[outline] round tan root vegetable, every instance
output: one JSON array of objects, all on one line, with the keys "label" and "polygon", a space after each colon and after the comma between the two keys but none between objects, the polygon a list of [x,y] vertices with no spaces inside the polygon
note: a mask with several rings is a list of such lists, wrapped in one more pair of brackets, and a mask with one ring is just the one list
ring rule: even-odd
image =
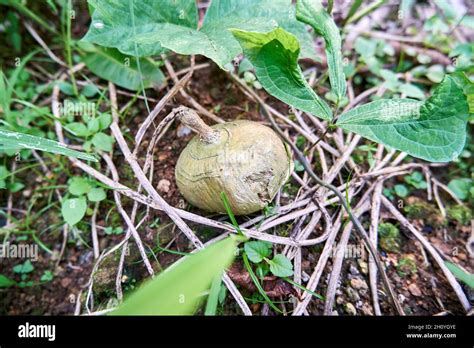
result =
[{"label": "round tan root vegetable", "polygon": [[184,124],[198,134],[193,138],[182,152],[178,160],[175,171],[175,176],[179,190],[188,202],[197,207],[210,212],[225,213],[225,207],[220,196],[221,192],[225,192],[229,201],[233,213],[237,215],[249,214],[260,210],[272,201],[278,191],[288,178],[293,168],[289,149],[276,134],[273,130],[256,122],[245,120],[241,120],[219,124],[209,127],[193,110],[183,107],[174,110],[177,118]]}]

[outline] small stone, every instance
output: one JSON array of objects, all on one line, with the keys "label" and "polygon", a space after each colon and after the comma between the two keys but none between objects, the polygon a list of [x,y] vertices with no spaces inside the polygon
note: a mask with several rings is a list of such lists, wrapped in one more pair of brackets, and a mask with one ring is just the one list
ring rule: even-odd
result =
[{"label": "small stone", "polygon": [[61,281],[61,286],[65,288],[66,288],[71,284],[72,280],[71,278],[63,278]]},{"label": "small stone", "polygon": [[338,297],[336,298],[336,302],[338,305],[342,305],[344,303],[344,299],[342,297]]},{"label": "small stone", "polygon": [[367,283],[363,280],[359,278],[354,278],[350,280],[351,285],[354,289],[361,290],[367,290],[368,288],[368,287]]},{"label": "small stone", "polygon": [[360,273],[358,269],[352,264],[350,264],[349,271],[351,274],[355,275],[359,275]]},{"label": "small stone", "polygon": [[158,191],[165,193],[169,192],[171,183],[170,182],[170,181],[166,179],[161,179],[163,180],[160,180],[157,187]]},{"label": "small stone", "polygon": [[346,303],[344,308],[346,313],[350,315],[355,315],[357,314],[357,310],[356,309],[352,303]]},{"label": "small stone", "polygon": [[406,297],[402,294],[398,294],[398,299],[401,304],[406,300]]},{"label": "small stone", "polygon": [[419,297],[422,296],[421,290],[419,288],[415,283],[413,283],[408,286],[408,289],[412,295]]},{"label": "small stone", "polygon": [[362,310],[363,314],[368,316],[372,316],[374,315],[372,309],[372,308],[368,303],[364,303],[361,310]]},{"label": "small stone", "polygon": [[191,129],[181,124],[179,124],[179,126],[177,128],[177,136],[179,137],[183,137],[188,135],[192,133]]},{"label": "small stone", "polygon": [[363,259],[358,259],[358,264],[362,273],[365,275],[369,274],[368,273],[368,264],[367,262],[362,260]]},{"label": "small stone", "polygon": [[351,287],[347,287],[346,290],[346,292],[351,301],[355,302],[360,300],[360,296],[359,296],[358,292]]}]

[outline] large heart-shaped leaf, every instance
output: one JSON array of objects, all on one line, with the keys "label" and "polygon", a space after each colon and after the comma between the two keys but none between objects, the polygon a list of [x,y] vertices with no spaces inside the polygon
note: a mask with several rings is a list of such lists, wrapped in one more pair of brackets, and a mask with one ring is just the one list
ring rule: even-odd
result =
[{"label": "large heart-shaped leaf", "polygon": [[83,60],[87,67],[91,71],[96,75],[104,79],[112,82],[121,87],[134,91],[140,90],[142,86],[142,75],[144,88],[148,88],[160,86],[164,83],[165,77],[159,68],[148,58],[139,58],[139,68],[135,57],[125,55],[114,48],[103,48],[95,45],[87,44],[87,46],[83,45],[83,47],[87,47]]},{"label": "large heart-shaped leaf", "polygon": [[198,18],[195,0],[176,0],[171,2],[163,0],[118,0],[111,2],[89,0],[95,9],[92,18],[92,23],[84,40],[104,46],[117,48],[123,53],[131,55],[148,56],[162,52],[164,48],[180,54],[201,54],[215,61],[222,68],[241,52],[238,43],[227,30],[231,27],[246,30],[267,31],[273,29],[278,24],[295,34],[304,44],[303,56],[316,58],[314,50],[311,45],[310,37],[303,24],[298,22],[295,17],[295,10],[290,0],[214,0],[208,9],[202,27],[198,29]]},{"label": "large heart-shaped leaf", "polygon": [[238,40],[247,58],[251,61],[255,68],[256,76],[263,87],[270,94],[284,102],[290,105],[324,119],[331,120],[332,114],[329,107],[311,88],[306,81],[298,64],[298,57],[300,48],[298,41],[295,36],[280,28],[266,33],[246,31],[235,29],[230,30]]},{"label": "large heart-shaped leaf", "polygon": [[423,102],[410,99],[382,99],[360,106],[341,114],[336,124],[346,130],[357,133],[367,138],[405,152],[415,157],[434,162],[447,162],[457,157],[463,149],[466,139],[466,126],[469,115],[469,109],[467,99],[462,89],[449,74],[436,89],[431,97]]}]

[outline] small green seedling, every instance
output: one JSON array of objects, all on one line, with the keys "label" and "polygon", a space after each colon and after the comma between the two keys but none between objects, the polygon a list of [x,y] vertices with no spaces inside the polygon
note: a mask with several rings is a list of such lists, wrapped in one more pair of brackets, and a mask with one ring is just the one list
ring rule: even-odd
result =
[{"label": "small green seedling", "polygon": [[87,212],[88,202],[92,202],[95,203],[100,202],[106,199],[106,190],[96,181],[83,176],[79,177],[73,177],[68,180],[68,192],[71,196],[62,200],[61,212],[64,219],[71,227],[81,221]]}]

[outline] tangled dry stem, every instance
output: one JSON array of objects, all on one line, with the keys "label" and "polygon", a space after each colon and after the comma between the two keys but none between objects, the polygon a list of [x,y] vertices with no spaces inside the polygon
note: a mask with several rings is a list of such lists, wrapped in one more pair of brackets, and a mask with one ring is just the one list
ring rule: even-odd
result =
[{"label": "tangled dry stem", "polygon": [[[284,246],[284,252],[294,263],[294,280],[300,283],[303,278],[301,266],[303,247],[325,243],[317,263],[305,286],[312,291],[316,291],[344,221],[344,212],[340,210],[331,216],[326,207],[339,201],[341,196],[346,194],[353,201],[365,188],[365,194],[361,197],[351,215],[359,217],[370,210],[370,234],[359,234],[371,253],[371,260],[379,257],[374,247],[377,243],[377,229],[382,205],[407,229],[418,239],[443,272],[466,312],[470,311],[470,305],[461,287],[450,271],[444,265],[443,259],[437,251],[381,193],[385,180],[420,167],[433,185],[433,192],[440,208],[442,204],[438,187],[451,194],[448,188],[430,175],[430,168],[440,164],[424,164],[414,163],[399,165],[406,154],[400,154],[394,160],[395,150],[387,151],[380,145],[377,150],[375,166],[364,173],[352,160],[351,155],[361,138],[350,134],[345,138],[341,131],[331,132],[315,146],[322,168],[322,186],[310,172],[297,180],[301,187],[291,203],[278,207],[278,211],[272,216],[258,215],[240,225],[243,233],[252,238]],[[159,139],[169,127],[175,115],[171,114],[164,118],[154,130],[147,151],[145,164],[142,168],[135,159],[142,140],[154,120],[177,92],[203,115],[211,118],[218,122],[223,120],[208,112],[186,93],[184,87],[192,74],[192,65],[185,77],[179,80],[170,64],[166,61],[166,66],[176,85],[157,105],[139,129],[133,153],[129,148],[120,129],[118,118],[117,92],[113,84],[109,85],[113,117],[112,132],[125,159],[133,170],[138,182],[136,190],[120,184],[112,156],[104,155],[104,159],[112,175],[112,179],[78,159],[69,158],[73,164],[112,189],[119,207],[121,194],[135,201],[130,215],[122,209],[121,214],[128,227],[126,235],[120,243],[101,253],[97,259],[89,281],[85,304],[87,313],[92,314],[92,304],[94,275],[102,261],[108,256],[121,249],[121,256],[116,279],[117,298],[122,299],[121,277],[126,255],[125,251],[129,238],[133,236],[148,272],[154,274],[141,242],[139,229],[146,217],[135,225],[135,218],[139,207],[164,211],[198,250],[236,231],[231,225],[170,206],[158,193],[150,183],[153,172],[153,149]],[[267,112],[290,126],[288,134],[301,135],[314,144],[318,139],[316,132],[325,132],[326,125],[313,117],[307,117],[313,123],[311,128],[305,121],[305,115],[298,113],[297,118],[299,125],[266,104],[259,97],[258,101]],[[332,314],[335,291],[343,260],[342,252],[335,255],[326,297],[325,314]],[[184,220],[222,230],[224,234],[204,244],[200,241]],[[369,274],[375,315],[381,315],[378,292],[378,273],[384,274],[384,269],[369,261]],[[224,275],[223,279],[245,316],[253,314],[230,277]],[[293,315],[308,314],[308,306],[313,298],[309,293],[303,292],[293,309]],[[342,251],[349,239],[352,229],[352,223],[358,223],[357,218],[344,226],[337,249]],[[357,173],[347,182],[340,182],[338,187],[327,188],[328,184],[340,179],[340,173],[345,167]],[[290,224],[298,220],[289,238],[268,233],[276,228]],[[59,83],[53,89],[52,106],[54,117],[59,118]],[[399,314],[403,313],[394,295],[389,282],[385,285]],[[60,121],[55,121],[55,127],[59,141],[65,142]],[[325,228],[321,235],[311,238],[322,217]],[[245,94],[255,99],[255,93],[243,85],[238,84]],[[374,90],[349,102],[354,106],[367,95],[378,91]],[[315,159],[311,155],[303,158],[310,163]],[[83,68],[81,64],[73,68],[74,73]],[[58,82],[68,77],[64,72]],[[81,312],[78,305],[76,315]]]}]

